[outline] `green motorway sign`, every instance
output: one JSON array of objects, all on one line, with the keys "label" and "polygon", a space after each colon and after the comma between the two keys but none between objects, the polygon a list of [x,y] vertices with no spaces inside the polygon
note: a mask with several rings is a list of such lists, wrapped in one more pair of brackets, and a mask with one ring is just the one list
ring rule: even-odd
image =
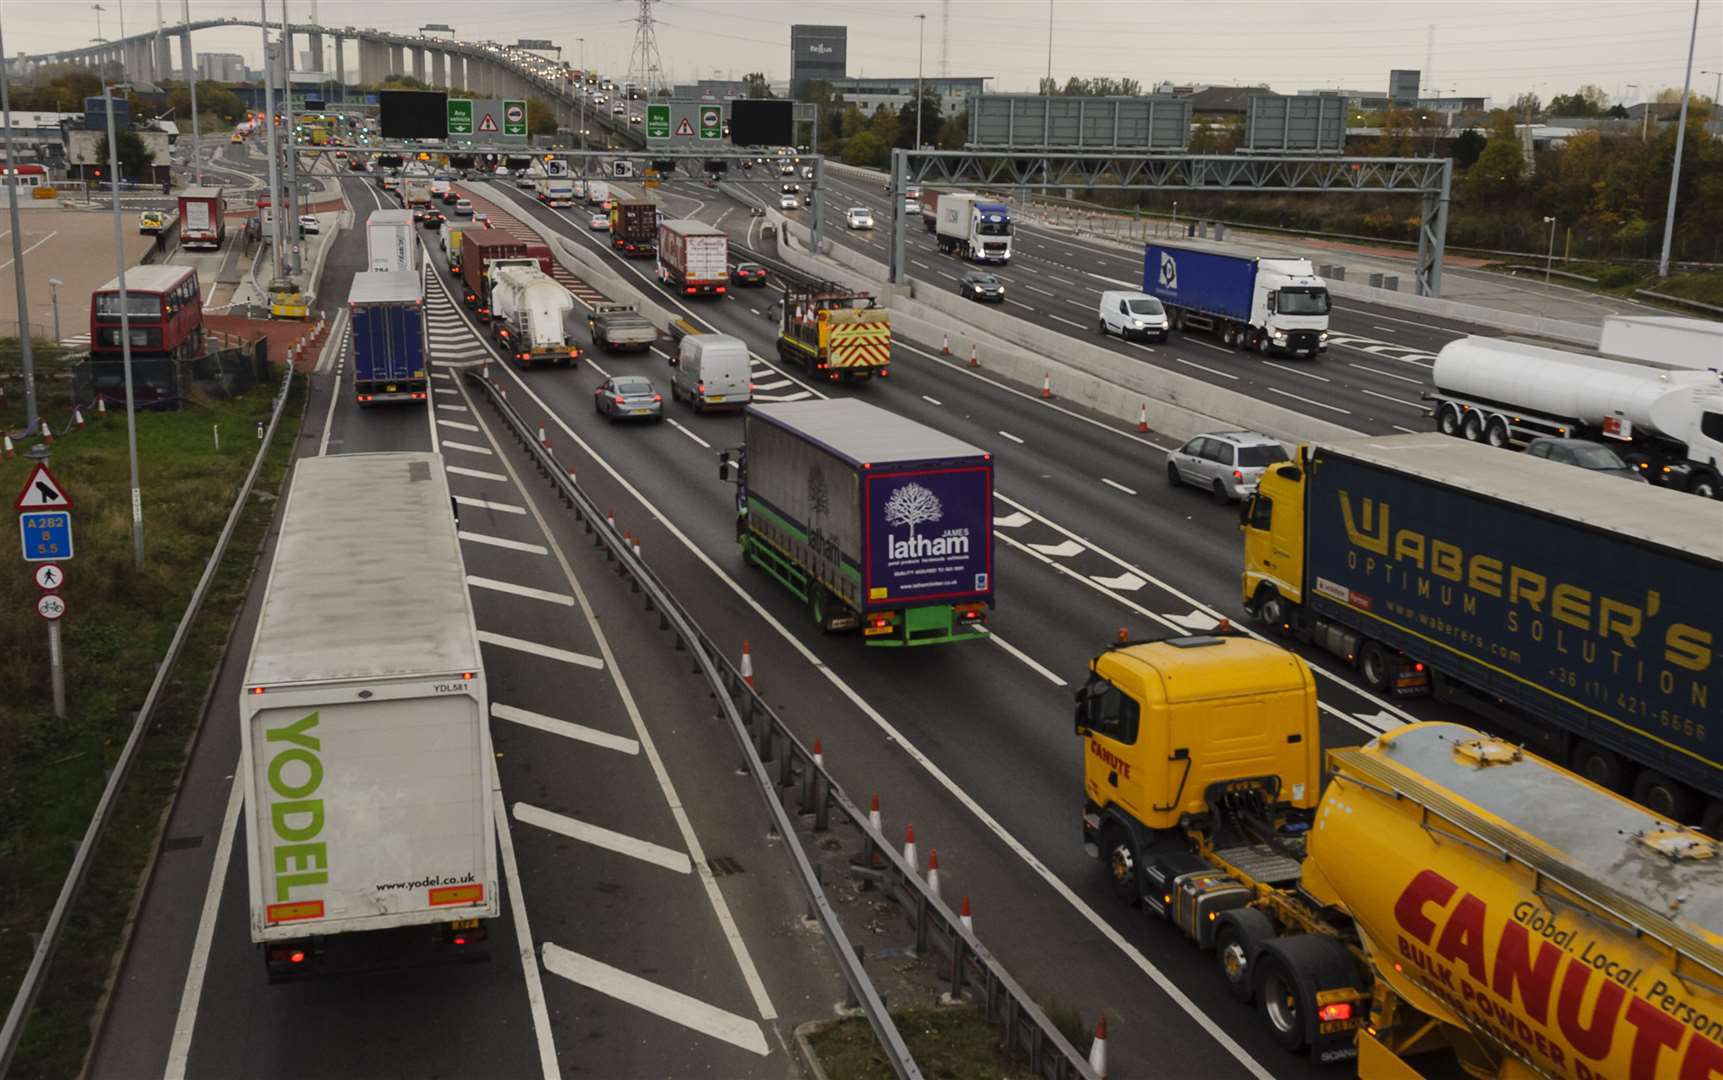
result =
[{"label": "green motorway sign", "polygon": [[503,113],[503,135],[525,137],[527,133],[527,110],[525,100],[516,100],[504,99],[502,103]]},{"label": "green motorway sign", "polygon": [[723,136],[722,125],[722,109],[716,105],[703,105],[699,111],[699,139],[704,140],[721,140]]},{"label": "green motorway sign", "polygon": [[446,101],[447,111],[447,131],[449,135],[471,135],[473,131],[472,100],[451,98]]},{"label": "green motorway sign", "polygon": [[649,139],[669,139],[671,135],[670,105],[666,104],[647,104],[646,109],[646,134]]}]

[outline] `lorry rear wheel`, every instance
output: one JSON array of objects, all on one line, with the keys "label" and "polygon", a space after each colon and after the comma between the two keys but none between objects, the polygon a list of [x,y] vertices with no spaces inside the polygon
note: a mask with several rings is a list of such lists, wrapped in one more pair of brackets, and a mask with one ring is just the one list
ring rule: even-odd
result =
[{"label": "lorry rear wheel", "polygon": [[1441,407],[1437,417],[1437,423],[1438,429],[1442,434],[1450,436],[1459,436],[1461,428],[1461,420],[1458,407],[1448,404]]},{"label": "lorry rear wheel", "polygon": [[1362,678],[1366,685],[1376,692],[1386,692],[1391,686],[1393,670],[1393,660],[1389,652],[1385,647],[1374,641],[1365,641],[1359,651],[1357,666]]},{"label": "lorry rear wheel", "polygon": [[1244,908],[1224,914],[1215,939],[1216,957],[1222,976],[1231,995],[1242,1003],[1251,1003],[1253,990],[1253,964],[1262,944],[1274,937],[1274,927],[1267,917],[1254,908]]},{"label": "lorry rear wheel", "polygon": [[1501,448],[1506,446],[1510,438],[1506,421],[1500,417],[1496,417],[1489,422],[1485,431],[1485,441],[1490,447]]},{"label": "lorry rear wheel", "polygon": [[1688,491],[1694,494],[1713,499],[1723,498],[1723,485],[1716,474],[1705,471],[1700,471],[1693,476],[1688,485]]},{"label": "lorry rear wheel", "polygon": [[1253,989],[1262,1016],[1274,1041],[1286,1050],[1296,1052],[1305,1046],[1305,1018],[1309,1005],[1288,962],[1275,953],[1264,952],[1258,954]]},{"label": "lorry rear wheel", "polygon": [[1626,769],[1624,762],[1618,754],[1589,742],[1581,741],[1574,748],[1571,758],[1571,769],[1593,783],[1612,791],[1619,792],[1623,789]]},{"label": "lorry rear wheel", "polygon": [[1699,809],[1697,795],[1685,785],[1654,770],[1647,769],[1640,773],[1634,785],[1633,800],[1660,816],[1674,823],[1688,823],[1695,820]]},{"label": "lorry rear wheel", "polygon": [[1257,619],[1267,625],[1277,628],[1284,624],[1286,616],[1285,601],[1274,588],[1264,585],[1259,595],[1256,608]]},{"label": "lorry rear wheel", "polygon": [[1462,427],[1462,432],[1465,439],[1474,442],[1480,441],[1482,437],[1483,422],[1479,413],[1474,411],[1467,414]]}]

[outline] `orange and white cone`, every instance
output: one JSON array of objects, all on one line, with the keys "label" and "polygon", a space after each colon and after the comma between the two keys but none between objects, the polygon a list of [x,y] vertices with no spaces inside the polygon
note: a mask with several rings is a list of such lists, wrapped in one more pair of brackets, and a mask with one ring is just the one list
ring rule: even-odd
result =
[{"label": "orange and white cone", "polygon": [[640,539],[637,535],[633,540],[632,547],[633,553],[637,560],[642,557],[642,551]]},{"label": "orange and white cone", "polygon": [[75,407],[72,419],[76,428],[81,430],[85,428],[86,424],[81,412],[80,408]]},{"label": "orange and white cone", "polygon": [[821,740],[816,740],[814,744],[812,756],[813,762],[816,766],[823,767],[823,749]]},{"label": "orange and white cone", "polygon": [[939,862],[936,849],[930,849],[928,868],[926,878],[928,889],[934,897],[938,898],[940,894],[939,875]]},{"label": "orange and white cone", "polygon": [[616,526],[615,525],[614,513],[613,510],[607,510],[607,519],[606,523],[609,528],[614,531]]},{"label": "orange and white cone", "polygon": [[973,934],[974,928],[970,899],[966,894],[962,899],[960,909],[960,920],[965,928]]},{"label": "orange and white cone", "polygon": [[106,419],[108,412],[105,402],[105,396],[99,395],[96,404],[96,413],[99,419]]},{"label": "orange and white cone", "polygon": [[41,436],[44,443],[51,445],[54,441],[54,437],[47,420],[41,421]]},{"label": "orange and white cone", "polygon": [[549,449],[549,444],[543,424],[541,423],[538,427],[537,431],[538,441],[542,448]]},{"label": "orange and white cone", "polygon": [[876,833],[883,833],[882,815],[879,796],[875,793],[872,797],[869,813],[869,826]]},{"label": "orange and white cone", "polygon": [[903,860],[913,868],[918,865],[918,853],[913,824],[906,824],[906,837],[903,849]]},{"label": "orange and white cone", "polygon": [[1150,430],[1148,422],[1146,406],[1146,401],[1141,404],[1137,429],[1139,433],[1146,433]]},{"label": "orange and white cone", "polygon": [[1107,1075],[1106,1022],[1104,1014],[1099,1019],[1096,1027],[1094,1040],[1089,1053],[1088,1064],[1097,1076],[1104,1079]]},{"label": "orange and white cone", "polygon": [[1050,372],[1044,374],[1044,381],[1040,396],[1044,399],[1051,399],[1053,395],[1050,382]]},{"label": "orange and white cone", "polygon": [[952,355],[950,345],[949,334],[942,334],[942,347],[941,351],[942,355],[948,356]]},{"label": "orange and white cone", "polygon": [[9,434],[4,433],[0,433],[0,457],[11,458],[15,456],[15,450],[13,442]]},{"label": "orange and white cone", "polygon": [[740,673],[743,680],[751,689],[755,687],[753,667],[749,642],[745,639],[741,655],[740,666]]},{"label": "orange and white cone", "polygon": [[976,368],[980,367],[979,363],[976,344],[972,343],[971,352],[969,360],[969,367]]}]

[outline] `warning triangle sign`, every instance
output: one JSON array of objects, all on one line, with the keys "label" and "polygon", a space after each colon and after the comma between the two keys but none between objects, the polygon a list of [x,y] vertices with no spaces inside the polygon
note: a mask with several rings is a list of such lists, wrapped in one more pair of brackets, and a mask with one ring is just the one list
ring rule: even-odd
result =
[{"label": "warning triangle sign", "polygon": [[483,132],[495,132],[499,130],[497,122],[492,114],[485,112],[480,120],[477,130]]},{"label": "warning triangle sign", "polygon": [[694,132],[690,120],[685,116],[677,126],[674,133],[678,137],[694,137]]},{"label": "warning triangle sign", "polygon": [[52,509],[71,509],[73,504],[65,490],[49,471],[46,465],[38,463],[28,478],[14,505],[15,509],[21,511],[36,511]]}]

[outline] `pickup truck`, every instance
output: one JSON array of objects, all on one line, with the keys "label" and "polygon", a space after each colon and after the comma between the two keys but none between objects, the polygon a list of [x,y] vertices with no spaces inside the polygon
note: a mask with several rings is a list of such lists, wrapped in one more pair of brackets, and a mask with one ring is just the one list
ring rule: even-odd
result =
[{"label": "pickup truck", "polygon": [[596,304],[586,318],[594,347],[607,353],[614,352],[643,351],[650,349],[657,339],[657,329],[633,305],[613,304]]}]

